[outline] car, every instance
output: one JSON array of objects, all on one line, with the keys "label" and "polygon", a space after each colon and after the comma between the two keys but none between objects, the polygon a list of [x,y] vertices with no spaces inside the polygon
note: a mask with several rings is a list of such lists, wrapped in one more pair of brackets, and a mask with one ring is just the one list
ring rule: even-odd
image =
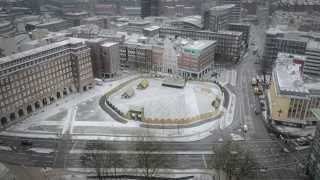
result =
[{"label": "car", "polygon": [[21,140],[21,145],[24,146],[32,146],[33,142],[32,144],[32,141],[28,140]]},{"label": "car", "polygon": [[260,113],[255,107],[254,111],[255,115],[258,115]]}]

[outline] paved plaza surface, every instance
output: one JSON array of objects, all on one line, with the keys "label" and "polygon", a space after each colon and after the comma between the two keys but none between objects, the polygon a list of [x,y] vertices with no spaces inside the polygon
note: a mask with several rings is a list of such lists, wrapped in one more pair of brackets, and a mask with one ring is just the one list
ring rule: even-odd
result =
[{"label": "paved plaza surface", "polygon": [[[152,118],[179,119],[191,117],[215,111],[215,110],[211,103],[218,97],[220,100],[222,97],[222,93],[220,89],[216,84],[203,82],[191,81],[187,82],[184,88],[174,88],[170,87],[162,86],[163,79],[152,79],[148,78],[149,86],[145,89],[142,90],[136,89],[137,85],[141,82],[142,79],[135,80],[117,92],[110,96],[109,101],[114,105],[122,112],[126,113],[130,110],[130,106],[135,106],[144,107],[144,114],[146,118]],[[129,88],[131,88],[135,91],[133,97],[126,99],[120,96]]]}]

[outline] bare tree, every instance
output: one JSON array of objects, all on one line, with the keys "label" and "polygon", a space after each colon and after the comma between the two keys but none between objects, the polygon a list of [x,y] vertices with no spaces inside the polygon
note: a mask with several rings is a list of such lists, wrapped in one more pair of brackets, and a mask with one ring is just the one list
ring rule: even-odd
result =
[{"label": "bare tree", "polygon": [[211,163],[212,167],[218,172],[219,180],[221,177],[221,173],[224,172],[227,177],[228,180],[231,180],[233,177],[239,180],[248,176],[253,169],[254,171],[257,165],[256,161],[253,155],[250,151],[243,148],[238,144],[231,141],[226,141],[221,145],[217,147],[213,147],[214,154],[212,158]]},{"label": "bare tree", "polygon": [[140,174],[141,173],[143,177],[143,179],[151,179],[157,176],[160,168],[166,168],[170,165],[171,166],[176,162],[175,160],[176,156],[170,157],[170,159],[165,157],[161,152],[163,149],[163,147],[161,143],[155,141],[153,137],[149,135],[143,135],[138,138],[138,140],[135,145],[135,149],[137,153],[136,162],[136,168],[141,170]]},{"label": "bare tree", "polygon": [[116,148],[112,147],[110,143],[100,140],[98,140],[98,141],[94,143],[87,146],[86,149],[90,150],[90,152],[88,153],[82,154],[81,158],[82,162],[82,164],[86,167],[94,168],[96,173],[97,178],[100,180],[104,180],[109,178],[118,179],[118,169],[122,167],[123,166],[123,162],[120,154],[116,154],[115,152]]}]

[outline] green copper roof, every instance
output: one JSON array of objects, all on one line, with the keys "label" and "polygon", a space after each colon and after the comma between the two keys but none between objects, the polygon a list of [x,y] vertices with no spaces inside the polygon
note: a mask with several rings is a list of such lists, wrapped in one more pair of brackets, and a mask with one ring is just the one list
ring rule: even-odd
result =
[{"label": "green copper roof", "polygon": [[311,109],[312,112],[317,119],[318,120],[320,121],[320,109]]}]

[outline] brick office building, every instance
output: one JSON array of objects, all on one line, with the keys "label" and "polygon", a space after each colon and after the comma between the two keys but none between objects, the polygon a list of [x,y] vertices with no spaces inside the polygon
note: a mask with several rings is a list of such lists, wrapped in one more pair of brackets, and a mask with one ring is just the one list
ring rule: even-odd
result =
[{"label": "brick office building", "polygon": [[52,103],[57,100],[62,98],[72,92],[81,92],[93,88],[94,84],[90,54],[90,50],[81,39],[71,38],[66,40],[30,50],[15,54],[6,57],[0,58],[0,115],[0,128],[5,127],[13,121],[23,118],[40,109],[44,106]]}]

